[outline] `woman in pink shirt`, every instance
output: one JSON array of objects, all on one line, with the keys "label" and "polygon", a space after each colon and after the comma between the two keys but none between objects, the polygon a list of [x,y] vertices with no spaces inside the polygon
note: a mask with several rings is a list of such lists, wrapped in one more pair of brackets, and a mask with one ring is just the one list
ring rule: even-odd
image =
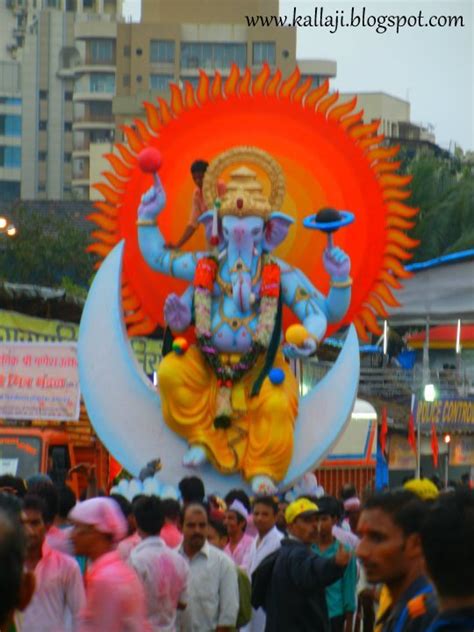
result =
[{"label": "woman in pink shirt", "polygon": [[116,545],[127,534],[127,524],[117,504],[112,499],[101,497],[87,500],[75,506],[69,516],[74,525],[72,539],[77,554],[86,555],[91,561],[85,577],[86,591],[86,604],[79,616],[79,632],[141,632],[149,630],[146,618],[144,590],[134,571],[123,562],[116,549]]}]

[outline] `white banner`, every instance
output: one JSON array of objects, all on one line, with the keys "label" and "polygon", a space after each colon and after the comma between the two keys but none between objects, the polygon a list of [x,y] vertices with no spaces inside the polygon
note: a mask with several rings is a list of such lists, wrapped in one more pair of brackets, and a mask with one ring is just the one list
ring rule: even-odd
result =
[{"label": "white banner", "polygon": [[80,397],[76,343],[2,343],[0,347],[0,417],[7,419],[41,419],[67,421],[74,421],[79,419]]}]

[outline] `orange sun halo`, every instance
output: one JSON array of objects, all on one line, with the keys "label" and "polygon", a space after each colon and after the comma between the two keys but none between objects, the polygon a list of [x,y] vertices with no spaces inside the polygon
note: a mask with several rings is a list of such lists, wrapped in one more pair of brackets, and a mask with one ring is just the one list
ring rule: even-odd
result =
[{"label": "orange sun halo", "polygon": [[[146,122],[136,118],[133,127],[123,126],[127,144],[116,143],[116,153],[105,155],[113,170],[102,173],[106,181],[94,185],[105,200],[95,203],[96,211],[88,218],[97,225],[89,250],[103,259],[120,240],[125,239],[122,294],[126,321],[130,335],[147,335],[163,322],[163,305],[167,294],[184,290],[184,283],[152,271],[141,256],[137,241],[136,214],[141,196],[152,184],[152,176],[139,170],[138,153],[147,146],[159,148],[163,158],[160,176],[167,194],[167,204],[158,221],[166,240],[177,240],[188,220],[194,186],[189,171],[191,163],[198,158],[210,161],[221,152],[238,145],[254,145],[270,153],[281,164],[286,180],[286,195],[281,210],[296,219],[286,239],[276,251],[277,255],[305,272],[316,287],[325,294],[329,288],[329,278],[322,265],[322,254],[328,240],[324,234],[303,228],[302,219],[326,206],[352,211],[355,215],[355,223],[335,233],[334,242],[351,256],[354,283],[351,306],[342,324],[353,322],[361,339],[368,340],[368,332],[382,333],[376,318],[387,318],[385,305],[398,306],[392,291],[401,287],[400,279],[410,277],[403,265],[418,242],[407,236],[406,231],[414,226],[413,219],[419,211],[403,203],[411,194],[406,188],[412,178],[396,174],[400,164],[395,158],[400,148],[383,146],[384,136],[376,134],[380,121],[362,124],[363,111],[354,112],[357,98],[340,104],[338,92],[329,93],[328,81],[313,90],[310,79],[302,80],[298,68],[284,81],[278,69],[273,76],[267,64],[253,80],[248,67],[243,73],[234,65],[225,81],[217,71],[211,78],[201,70],[197,88],[185,81],[183,90],[172,83],[170,103],[158,97],[158,105],[145,102]],[[188,244],[189,250],[206,249],[204,232],[201,228]],[[293,321],[287,311],[285,325]]]}]

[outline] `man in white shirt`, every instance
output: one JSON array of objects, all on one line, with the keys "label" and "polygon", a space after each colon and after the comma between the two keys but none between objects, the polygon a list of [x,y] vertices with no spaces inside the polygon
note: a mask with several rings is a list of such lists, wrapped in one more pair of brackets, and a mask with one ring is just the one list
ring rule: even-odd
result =
[{"label": "man in white shirt", "polygon": [[209,544],[206,539],[208,523],[207,513],[203,505],[191,504],[186,507],[183,519],[183,542],[180,548],[180,552],[189,565],[190,573],[188,606],[182,614],[180,630],[184,632],[226,632],[234,629],[238,615],[239,603],[237,572],[234,564],[226,554]]},{"label": "man in white shirt", "polygon": [[189,571],[188,565],[181,555],[167,547],[159,535],[164,522],[164,515],[162,503],[158,497],[146,497],[138,499],[134,505],[134,512],[138,533],[141,537],[139,544],[131,551],[129,562],[141,580],[145,590],[147,609],[147,618],[152,632],[176,632],[176,620],[177,610],[185,609],[187,601],[187,587]]},{"label": "man in white shirt", "polygon": [[22,522],[25,529],[27,540],[27,552],[25,564],[27,570],[35,573],[36,587],[32,600],[24,613],[22,629],[38,632],[63,632],[70,629],[76,629],[79,611],[83,607],[85,600],[84,588],[79,567],[75,559],[67,555],[54,550],[46,542],[47,527],[45,523],[46,507],[42,499],[33,495],[27,495],[24,500],[22,512]]},{"label": "man in white shirt", "polygon": [[[259,534],[250,547],[248,566],[248,573],[250,577],[262,561],[269,555],[280,547],[283,534],[276,528],[276,521],[278,510],[278,505],[274,498],[269,496],[256,497],[253,506],[253,522]],[[244,628],[245,632],[264,632],[266,620],[264,609],[259,608],[258,610],[253,610],[252,619],[250,623]]]}]

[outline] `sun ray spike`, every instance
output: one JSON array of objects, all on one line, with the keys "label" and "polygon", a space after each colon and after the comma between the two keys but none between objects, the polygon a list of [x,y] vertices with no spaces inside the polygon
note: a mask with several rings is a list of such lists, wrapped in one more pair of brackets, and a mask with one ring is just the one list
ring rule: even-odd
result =
[{"label": "sun ray spike", "polygon": [[266,84],[271,74],[269,65],[265,62],[263,65],[261,70],[257,77],[254,80],[252,84],[252,93],[255,95],[264,93]]},{"label": "sun ray spike", "polygon": [[113,232],[117,231],[118,225],[117,221],[108,217],[102,213],[91,213],[85,218],[89,221],[95,224],[106,231]]},{"label": "sun ray spike", "polygon": [[231,66],[231,70],[229,76],[226,81],[224,85],[224,94],[228,97],[236,94],[236,89],[238,81],[239,81],[240,73],[239,67],[234,62]]},{"label": "sun ray spike", "polygon": [[381,161],[376,163],[372,167],[375,173],[378,174],[393,172],[395,172],[399,169],[401,165],[401,161],[397,161],[385,162]]},{"label": "sun ray spike", "polygon": [[138,154],[144,147],[142,142],[135,132],[132,128],[126,125],[120,126],[124,133],[128,144],[135,154]]},{"label": "sun ray spike", "polygon": [[378,324],[375,315],[370,307],[366,305],[364,305],[358,314],[361,319],[372,333],[379,335],[382,333],[382,330]]},{"label": "sun ray spike", "polygon": [[364,114],[364,110],[361,111],[343,118],[339,123],[341,127],[345,130],[350,130],[350,134],[352,134],[353,129],[358,129],[355,127],[362,119]]},{"label": "sun ray spike", "polygon": [[158,134],[162,126],[162,122],[158,110],[154,104],[146,101],[142,103],[145,109],[148,124],[151,130],[157,134]]},{"label": "sun ray spike", "polygon": [[118,176],[125,177],[123,178],[128,178],[130,174],[131,170],[123,163],[121,159],[117,156],[111,153],[104,154],[104,156],[108,161]]},{"label": "sun ray spike", "polygon": [[383,260],[383,264],[385,269],[390,270],[399,278],[409,278],[412,276],[410,272],[406,270],[402,263],[396,258],[389,255],[384,255]]},{"label": "sun ray spike", "polygon": [[379,127],[380,123],[380,119],[376,119],[378,120],[372,122],[368,124],[362,124],[355,127],[351,130],[351,134],[352,138],[357,139],[365,137],[370,135],[376,133]]},{"label": "sun ray spike", "polygon": [[314,108],[321,99],[328,93],[329,89],[329,81],[326,79],[321,85],[310,92],[306,97],[304,103],[306,107]]},{"label": "sun ray spike", "polygon": [[385,249],[385,254],[394,256],[400,260],[408,260],[412,258],[413,254],[408,252],[398,245],[394,243],[388,243]]},{"label": "sun ray spike", "polygon": [[112,247],[102,243],[96,242],[91,244],[86,247],[86,252],[92,253],[97,255],[104,259],[105,259],[112,249]]},{"label": "sun ray spike", "polygon": [[335,90],[335,92],[327,96],[321,100],[316,108],[316,111],[324,115],[325,115],[330,107],[338,100],[339,96],[339,92]]},{"label": "sun ray spike", "polygon": [[266,91],[267,96],[275,96],[277,93],[280,83],[282,76],[280,69],[277,69],[275,73],[268,83]]},{"label": "sun ray spike", "polygon": [[312,84],[312,77],[307,77],[299,87],[295,91],[293,97],[293,101],[296,103],[301,103],[307,93],[310,89]]},{"label": "sun ray spike", "polygon": [[387,226],[393,228],[398,228],[404,230],[409,230],[413,228],[416,224],[415,222],[409,221],[403,218],[393,214],[388,213],[387,222]]},{"label": "sun ray spike", "polygon": [[152,140],[152,136],[149,131],[146,125],[142,119],[138,118],[134,119],[134,124],[139,134],[141,139],[144,143],[148,143]]},{"label": "sun ray spike", "polygon": [[192,85],[189,81],[184,81],[184,101],[186,109],[191,109],[196,106],[196,102],[194,93],[194,89]]},{"label": "sun ray spike", "polygon": [[364,342],[369,342],[369,338],[366,327],[358,317],[353,318],[353,323],[356,329],[357,334],[360,339]]},{"label": "sun ray spike", "polygon": [[399,307],[400,303],[396,300],[391,291],[388,287],[384,282],[379,282],[374,285],[373,291],[386,303],[392,307]]},{"label": "sun ray spike", "polygon": [[371,294],[368,299],[368,303],[377,314],[382,318],[387,319],[389,315],[379,298],[375,294]]},{"label": "sun ray spike", "polygon": [[174,83],[170,83],[169,88],[171,97],[170,100],[171,108],[174,114],[178,116],[183,112],[184,106],[183,102],[182,93],[179,87]]},{"label": "sun ray spike", "polygon": [[115,147],[116,147],[121,155],[123,160],[131,167],[135,166],[137,161],[136,158],[130,151],[126,146],[121,143],[116,143]]},{"label": "sun ray spike", "polygon": [[168,105],[168,103],[161,97],[157,97],[157,100],[159,104],[159,108],[162,121],[164,125],[168,124],[172,119],[173,117]]},{"label": "sun ray spike", "polygon": [[145,336],[152,333],[156,328],[152,321],[147,317],[145,316],[142,322],[136,325],[134,325],[128,328],[128,333],[130,337],[139,336]]},{"label": "sun ray spike", "polygon": [[95,201],[94,203],[94,207],[101,211],[101,213],[105,214],[108,217],[113,218],[117,218],[118,214],[118,210],[117,206],[113,205],[110,205],[102,201]]},{"label": "sun ray spike", "polygon": [[357,103],[357,97],[353,97],[352,99],[346,102],[339,105],[335,105],[328,113],[328,120],[334,120],[339,121],[343,116],[351,112],[355,107]]},{"label": "sun ray spike", "polygon": [[217,71],[216,70],[214,77],[211,88],[211,96],[213,100],[216,100],[222,96],[222,74]]},{"label": "sun ray spike", "polygon": [[371,136],[366,138],[360,139],[357,143],[358,145],[363,151],[375,145],[379,145],[384,139],[385,138],[382,134],[377,136]]},{"label": "sun ray spike", "polygon": [[209,78],[203,70],[199,70],[200,78],[196,93],[198,100],[201,105],[208,101],[209,97],[209,85],[210,83]]},{"label": "sun ray spike", "polygon": [[406,205],[401,202],[395,201],[391,201],[387,203],[387,207],[390,214],[394,214],[406,218],[410,218],[415,217],[419,213],[419,209],[414,207],[410,207]]},{"label": "sun ray spike", "polygon": [[379,160],[383,160],[394,157],[398,154],[401,145],[396,145],[389,147],[382,147],[372,150],[368,154],[368,158],[372,161]]},{"label": "sun ray spike", "polygon": [[126,186],[126,181],[122,180],[112,173],[107,171],[101,173],[117,191],[122,192],[125,190]]},{"label": "sun ray spike", "polygon": [[383,189],[382,196],[384,200],[406,200],[411,196],[412,192],[410,191],[395,189]]},{"label": "sun ray spike", "polygon": [[402,288],[402,285],[395,276],[386,270],[381,270],[378,275],[377,279],[384,282],[392,287],[393,289],[398,290]]},{"label": "sun ray spike", "polygon": [[279,96],[282,98],[291,98],[293,90],[294,90],[298,83],[301,75],[299,68],[296,66],[294,70],[291,74],[281,85],[279,92]]},{"label": "sun ray spike", "polygon": [[114,234],[106,231],[92,231],[91,237],[98,241],[109,245],[114,247],[118,243],[119,239],[118,234]]},{"label": "sun ray spike", "polygon": [[397,229],[389,229],[387,236],[389,242],[396,243],[404,248],[412,249],[419,245],[419,240],[416,240],[409,237],[403,232]]},{"label": "sun ray spike", "polygon": [[386,187],[404,187],[408,185],[413,179],[411,175],[404,176],[393,174],[387,174],[379,177],[379,180],[382,185]]},{"label": "sun ray spike", "polygon": [[109,186],[103,183],[97,183],[92,185],[92,188],[95,188],[104,197],[106,201],[116,205],[121,201],[121,195],[116,191]]}]

